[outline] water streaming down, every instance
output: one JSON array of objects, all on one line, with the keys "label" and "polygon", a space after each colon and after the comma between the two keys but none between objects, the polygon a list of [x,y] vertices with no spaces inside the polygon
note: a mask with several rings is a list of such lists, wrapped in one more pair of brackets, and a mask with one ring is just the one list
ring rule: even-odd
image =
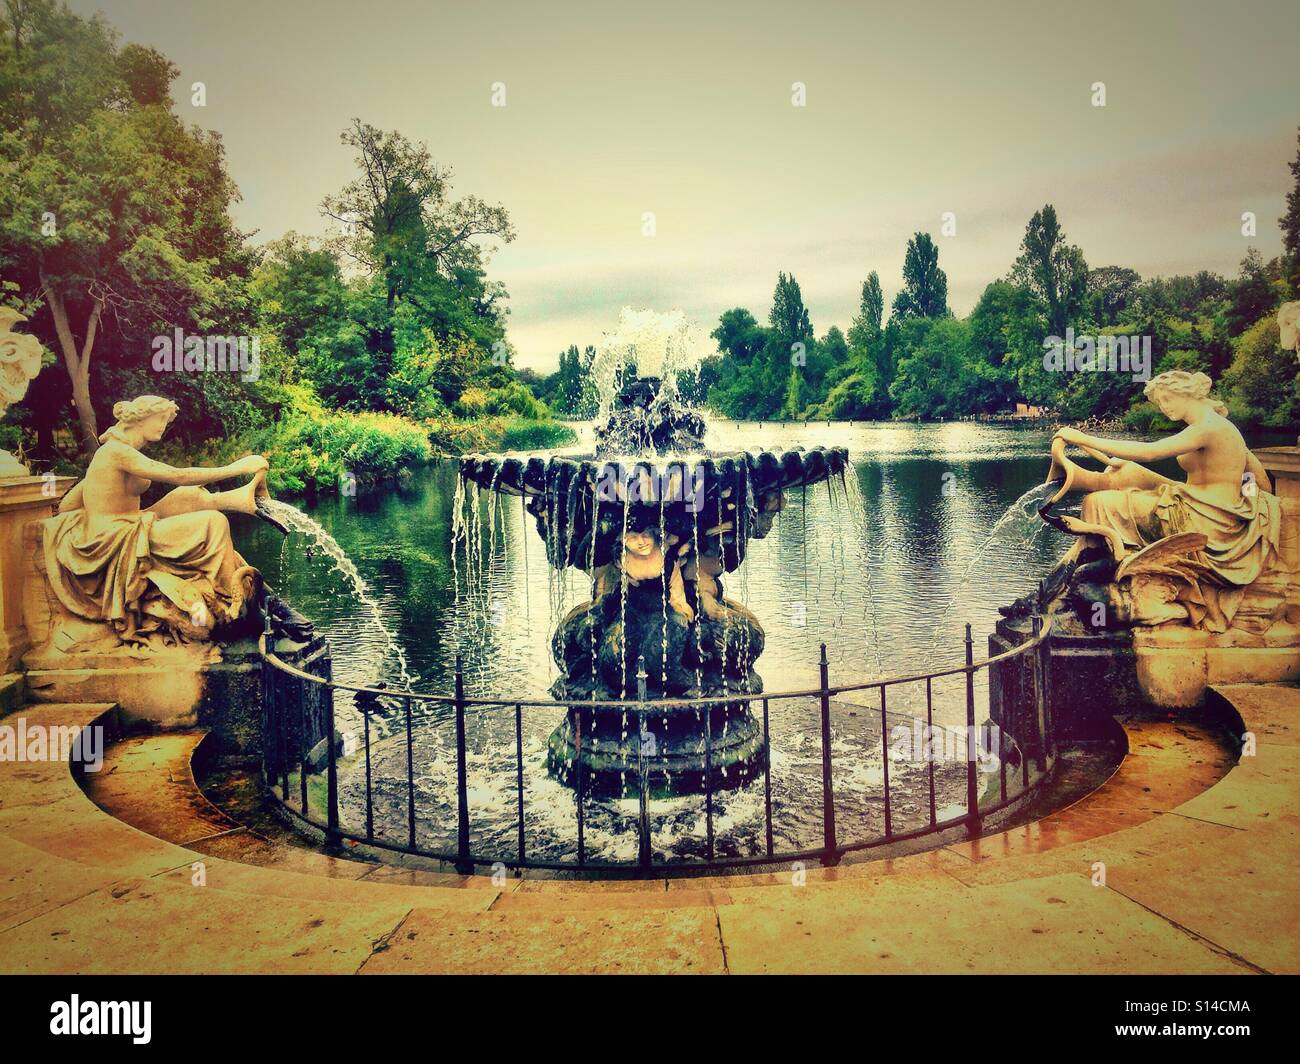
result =
[{"label": "water streaming down", "polygon": [[1061,486],[1056,482],[1046,482],[1038,484],[1026,491],[1010,505],[996,522],[986,538],[972,554],[962,574],[962,581],[957,593],[965,588],[976,568],[981,562],[987,549],[999,543],[1008,530],[1015,531],[1018,535],[1019,546],[1028,546],[1041,535],[1048,526],[1040,519],[1038,511]]},{"label": "water streaming down", "polygon": [[[366,682],[371,683],[396,675],[401,687],[409,687],[416,681],[409,669],[405,649],[387,624],[380,604],[376,601],[357,567],[330,533],[308,514],[293,506],[280,500],[268,499],[263,504],[277,520],[294,532],[305,535],[319,552],[331,562],[334,571],[345,579],[355,601],[365,612],[382,638],[387,654],[373,661],[371,673]],[[396,666],[395,675],[391,667]]]},{"label": "water streaming down", "polygon": [[[705,422],[676,396],[669,377],[646,376],[645,368],[667,375],[692,342],[680,316],[625,313],[618,330],[598,355],[603,419],[595,426],[595,454],[566,457],[469,456],[461,462],[461,477],[492,493],[520,494],[547,547],[555,664],[559,671],[550,692],[569,712],[549,741],[551,771],[573,785],[575,761],[594,793],[620,788],[633,766],[648,765],[655,794],[741,784],[762,762],[763,742],[748,699],[763,689],[754,666],[766,643],[760,621],[747,607],[748,583],[740,572],[751,542],[766,538],[784,505],[787,490],[841,475],[848,461],[844,450],[704,452]],[[629,741],[628,710],[603,711],[602,702],[634,702],[643,679],[650,699],[735,694],[738,699],[711,706],[704,728],[718,740],[703,759],[700,736],[688,713],[661,711],[648,758],[638,736]],[[568,567],[583,567],[590,581],[590,600],[573,602],[568,586]],[[472,587],[478,579],[475,558],[467,561]],[[633,708],[639,734],[646,714]],[[593,494],[588,506],[578,502],[585,491]]]}]

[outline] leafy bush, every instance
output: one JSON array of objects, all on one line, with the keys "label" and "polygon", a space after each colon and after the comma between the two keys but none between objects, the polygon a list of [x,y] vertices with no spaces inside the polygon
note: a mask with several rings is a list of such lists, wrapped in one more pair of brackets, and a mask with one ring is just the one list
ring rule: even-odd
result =
[{"label": "leafy bush", "polygon": [[832,387],[825,401],[811,408],[808,412],[810,417],[817,420],[830,419],[863,419],[871,417],[878,402],[875,375],[868,370],[864,372],[852,373]]},{"label": "leafy bush", "polygon": [[434,457],[427,430],[419,424],[393,414],[328,412],[309,388],[291,384],[284,389],[288,402],[278,423],[238,433],[196,451],[179,441],[163,448],[160,457],[177,465],[221,465],[250,453],[265,454],[270,464],[268,483],[273,494],[294,494],[308,489],[337,492],[346,475],[363,484],[396,477]]},{"label": "leafy bush", "polygon": [[1183,427],[1175,425],[1165,418],[1158,408],[1148,400],[1142,399],[1134,404],[1122,417],[1123,426],[1132,431],[1144,434],[1167,434]]},{"label": "leafy bush", "polygon": [[1254,426],[1285,427],[1300,420],[1300,398],[1296,394],[1297,379],[1294,353],[1281,348],[1278,323],[1274,317],[1266,317],[1256,322],[1235,341],[1233,361],[1222,382],[1232,418],[1242,424]]},{"label": "leafy bush", "polygon": [[577,439],[576,433],[566,425],[551,420],[528,420],[521,419],[508,422],[501,435],[500,447],[504,450],[537,451],[553,449],[574,444]]}]

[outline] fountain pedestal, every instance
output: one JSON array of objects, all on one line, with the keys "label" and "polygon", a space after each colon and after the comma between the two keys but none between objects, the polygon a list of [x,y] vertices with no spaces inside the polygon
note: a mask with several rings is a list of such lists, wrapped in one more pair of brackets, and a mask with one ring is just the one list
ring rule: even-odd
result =
[{"label": "fountain pedestal", "polygon": [[762,730],[746,700],[700,708],[656,709],[642,713],[633,702],[625,711],[570,706],[564,720],[548,739],[548,767],[555,777],[575,788],[581,772],[584,793],[607,798],[629,797],[639,793],[641,767],[644,759],[648,795],[654,798],[705,791],[707,778],[713,791],[742,785],[762,772],[765,750]]}]

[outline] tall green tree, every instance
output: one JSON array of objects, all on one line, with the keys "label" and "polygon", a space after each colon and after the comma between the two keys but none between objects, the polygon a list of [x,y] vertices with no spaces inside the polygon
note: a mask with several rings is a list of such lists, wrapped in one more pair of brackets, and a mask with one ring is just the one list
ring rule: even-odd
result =
[{"label": "tall green tree", "polygon": [[802,387],[800,375],[796,367],[792,366],[787,381],[785,397],[780,416],[787,420],[793,420],[798,418],[803,408],[801,396]]},{"label": "tall green tree", "polygon": [[863,283],[858,312],[851,323],[848,335],[848,341],[853,348],[865,351],[879,338],[882,328],[884,303],[882,290],[878,274],[873,269]]},{"label": "tall green tree", "polygon": [[773,296],[773,303],[769,316],[769,325],[774,333],[788,343],[802,342],[811,344],[814,334],[808,311],[803,302],[800,286],[793,275],[788,276],[781,272]]},{"label": "tall green tree", "polygon": [[1279,220],[1286,260],[1286,271],[1293,296],[1300,296],[1300,132],[1297,136],[1298,145],[1296,158],[1289,164],[1293,185],[1286,195],[1286,211]]},{"label": "tall green tree", "polygon": [[342,142],[354,150],[359,176],[322,202],[322,213],[342,226],[336,242],[339,249],[381,284],[385,307],[379,320],[371,323],[370,350],[374,360],[373,375],[382,380],[391,371],[396,342],[398,302],[409,301],[420,313],[422,327],[432,327],[441,340],[457,334],[489,343],[503,335],[502,327],[486,336],[472,326],[475,316],[497,325],[501,290],[484,283],[484,238],[509,243],[515,234],[505,207],[490,205],[473,195],[452,199],[450,169],[435,163],[425,145],[412,142],[397,131],[385,131],[356,119],[341,135]]},{"label": "tall green tree", "polygon": [[[68,375],[82,446],[88,454],[96,448],[99,420],[93,396],[109,389],[93,387],[102,349],[116,355],[116,362],[98,371],[148,373],[151,334],[177,327],[236,334],[248,320],[245,281],[252,262],[228,212],[238,192],[226,172],[222,143],[216,135],[186,128],[172,111],[166,89],[178,71],[163,55],[137,46],[118,47],[114,34],[100,18],[84,19],[47,0],[8,0],[0,54],[0,266],[35,312],[32,329],[59,354]],[[198,392],[221,384],[189,382]]]},{"label": "tall green tree", "polygon": [[1047,325],[1054,335],[1064,336],[1066,328],[1082,308],[1087,289],[1088,266],[1079,247],[1068,243],[1053,205],[1047,204],[1031,217],[1021,244],[1020,253],[1012,269],[1012,280],[1025,286],[1044,304]]},{"label": "tall green tree", "polygon": [[914,318],[935,318],[948,316],[950,312],[947,302],[947,280],[945,272],[938,265],[939,250],[928,233],[917,232],[908,244],[903,265],[903,287],[896,296],[893,305],[893,315],[901,319]]}]

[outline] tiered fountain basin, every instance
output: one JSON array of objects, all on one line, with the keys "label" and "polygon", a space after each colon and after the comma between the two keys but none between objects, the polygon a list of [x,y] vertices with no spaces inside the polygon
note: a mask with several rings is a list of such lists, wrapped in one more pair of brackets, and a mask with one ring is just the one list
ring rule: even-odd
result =
[{"label": "tiered fountain basin", "polygon": [[577,568],[591,578],[592,596],[561,618],[551,644],[560,675],[550,692],[568,711],[549,739],[548,764],[553,776],[596,796],[618,797],[640,791],[642,774],[651,795],[683,794],[743,785],[762,769],[766,748],[750,702],[764,687],[754,665],[765,644],[762,624],[747,608],[725,596],[722,577],[741,567],[750,541],[766,537],[789,494],[846,474],[849,454],[842,447],[756,453],[682,453],[635,457],[595,455],[536,457],[470,455],[461,461],[460,476],[468,486],[523,498],[555,569]]}]

